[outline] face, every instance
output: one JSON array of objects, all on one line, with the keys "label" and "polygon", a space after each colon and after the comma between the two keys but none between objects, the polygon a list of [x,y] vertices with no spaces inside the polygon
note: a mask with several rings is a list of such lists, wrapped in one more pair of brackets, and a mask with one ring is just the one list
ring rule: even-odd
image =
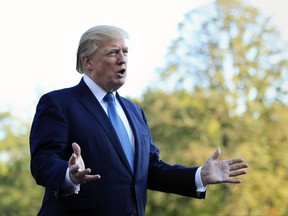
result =
[{"label": "face", "polygon": [[108,39],[104,41],[98,48],[95,54],[91,58],[85,57],[83,58],[83,62],[86,67],[88,76],[103,89],[108,92],[111,91],[115,91],[121,87],[125,83],[127,74],[128,49],[125,39],[115,38],[117,39]]}]

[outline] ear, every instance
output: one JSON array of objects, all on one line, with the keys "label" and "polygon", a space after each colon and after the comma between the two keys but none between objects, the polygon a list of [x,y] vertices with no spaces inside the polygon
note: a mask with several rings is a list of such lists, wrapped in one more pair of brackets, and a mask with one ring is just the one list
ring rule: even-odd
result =
[{"label": "ear", "polygon": [[82,57],[82,62],[86,70],[91,71],[92,69],[92,67],[89,57],[85,56]]}]

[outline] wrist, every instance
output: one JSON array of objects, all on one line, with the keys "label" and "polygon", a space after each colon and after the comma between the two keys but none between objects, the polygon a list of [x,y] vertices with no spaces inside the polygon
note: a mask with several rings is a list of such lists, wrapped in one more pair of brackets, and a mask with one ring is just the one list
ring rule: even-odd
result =
[{"label": "wrist", "polygon": [[202,182],[205,188],[208,184],[206,182],[205,173],[205,169],[203,169],[203,166],[200,172],[200,175]]}]

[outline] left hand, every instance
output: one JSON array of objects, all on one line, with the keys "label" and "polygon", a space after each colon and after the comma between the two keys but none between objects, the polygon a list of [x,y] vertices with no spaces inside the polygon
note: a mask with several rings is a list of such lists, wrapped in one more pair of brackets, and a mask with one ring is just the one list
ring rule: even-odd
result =
[{"label": "left hand", "polygon": [[72,145],[73,150],[74,152],[71,156],[68,163],[69,165],[69,173],[71,181],[75,184],[83,184],[87,182],[88,181],[93,181],[98,180],[102,177],[98,174],[94,175],[91,175],[91,169],[89,168],[85,168],[85,165],[81,155],[81,150],[80,146],[76,143],[74,142]]},{"label": "left hand", "polygon": [[209,184],[230,183],[241,183],[241,180],[236,178],[232,178],[230,177],[235,177],[237,176],[246,174],[247,172],[248,171],[243,168],[248,168],[248,164],[242,163],[245,161],[244,160],[240,158],[236,158],[227,160],[223,160],[217,161],[217,159],[221,153],[220,148],[217,148],[213,155],[209,157],[202,167],[201,174],[202,180],[204,185],[206,186]]}]

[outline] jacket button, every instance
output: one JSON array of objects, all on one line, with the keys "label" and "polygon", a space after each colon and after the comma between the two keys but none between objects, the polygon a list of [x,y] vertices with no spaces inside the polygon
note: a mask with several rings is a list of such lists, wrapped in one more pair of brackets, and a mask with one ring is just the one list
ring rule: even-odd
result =
[{"label": "jacket button", "polygon": [[132,212],[128,215],[131,216],[136,216],[136,213],[134,212]]}]

